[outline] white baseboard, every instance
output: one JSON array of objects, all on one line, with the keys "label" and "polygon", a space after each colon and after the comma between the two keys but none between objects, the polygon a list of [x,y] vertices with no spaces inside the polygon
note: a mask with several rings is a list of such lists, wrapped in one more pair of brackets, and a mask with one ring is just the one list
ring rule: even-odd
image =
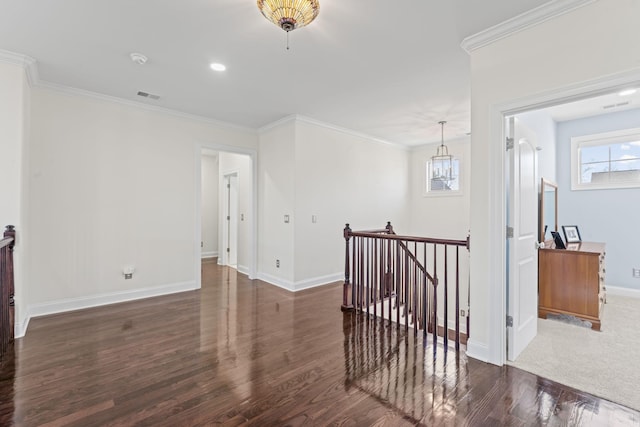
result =
[{"label": "white baseboard", "polygon": [[238,272],[243,274],[247,276],[250,276],[250,272],[249,268],[243,265],[238,264],[236,268]]},{"label": "white baseboard", "polygon": [[609,295],[628,297],[635,298],[640,298],[640,290],[637,289],[618,287],[606,285],[606,293]]},{"label": "white baseboard", "polygon": [[30,315],[28,315],[21,321],[17,319],[16,318],[16,323],[14,326],[14,335],[15,339],[24,337],[26,333],[30,319]]},{"label": "white baseboard", "polygon": [[258,273],[258,279],[289,291],[295,292],[320,286],[343,280],[344,278],[344,273],[339,273],[302,280],[303,281],[294,282],[270,275],[266,273]]},{"label": "white baseboard", "polygon": [[216,251],[212,251],[208,252],[201,252],[201,257],[202,259],[213,258],[218,257],[218,252]]},{"label": "white baseboard", "polygon": [[199,288],[194,281],[185,282],[165,285],[160,286],[102,294],[83,297],[66,299],[36,304],[28,306],[28,316],[24,330],[26,334],[26,327],[31,317],[37,317],[52,314],[76,310],[129,301],[187,291],[195,290]]},{"label": "white baseboard", "polygon": [[293,282],[274,276],[270,275],[266,273],[258,273],[258,279],[260,280],[281,288],[292,292],[295,290]]},{"label": "white baseboard", "polygon": [[486,344],[477,342],[471,338],[467,342],[467,347],[466,354],[467,356],[484,362],[488,362],[489,358],[489,349]]},{"label": "white baseboard", "polygon": [[316,287],[339,281],[344,281],[344,272],[323,276],[313,278],[300,281],[294,283],[294,291],[299,291]]}]

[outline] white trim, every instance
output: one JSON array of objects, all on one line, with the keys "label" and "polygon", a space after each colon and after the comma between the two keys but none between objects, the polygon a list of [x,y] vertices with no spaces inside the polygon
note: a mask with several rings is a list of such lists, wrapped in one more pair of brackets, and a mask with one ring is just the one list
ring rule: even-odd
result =
[{"label": "white trim", "polygon": [[258,273],[258,279],[262,281],[281,288],[291,292],[296,292],[333,283],[344,280],[344,273],[335,273],[330,275],[320,276],[296,282],[284,279],[265,273]]},{"label": "white trim", "polygon": [[506,243],[504,232],[506,225],[506,195],[504,175],[505,171],[504,160],[505,152],[503,143],[496,143],[504,140],[504,117],[515,114],[587,98],[601,94],[618,90],[632,84],[640,83],[640,68],[614,74],[579,83],[569,84],[563,87],[497,104],[491,106],[488,118],[490,126],[489,139],[497,142],[490,145],[490,188],[489,215],[491,219],[490,227],[490,253],[494,254],[489,263],[489,294],[487,303],[489,320],[488,339],[488,362],[502,366],[506,360],[506,329],[505,325],[506,311]]},{"label": "white trim", "polygon": [[461,43],[461,47],[468,53],[518,32],[534,26],[572,11],[579,8],[595,2],[597,0],[555,0],[544,4],[470,36],[466,37]]},{"label": "white trim", "polygon": [[295,122],[300,122],[310,124],[358,138],[364,139],[370,142],[374,142],[395,147],[404,151],[410,151],[411,147],[401,144],[385,140],[360,132],[325,122],[301,115],[293,114],[259,128],[257,132],[261,133],[292,121]]},{"label": "white trim", "polygon": [[329,275],[321,276],[300,281],[294,283],[294,288],[295,292],[316,287],[321,286],[340,281],[344,281],[344,272],[340,273],[336,273]]},{"label": "white trim", "polygon": [[469,338],[466,345],[467,346],[466,353],[467,357],[479,360],[485,362],[489,362],[489,348],[485,344],[477,342],[471,338]]},{"label": "white trim", "polygon": [[590,182],[582,182],[581,171],[581,160],[579,154],[581,149],[585,147],[602,146],[640,141],[640,128],[631,128],[612,131],[595,134],[591,134],[571,137],[570,148],[571,146],[571,174],[571,190],[586,190],[636,188],[640,187],[640,182],[636,181],[618,181],[598,183]]},{"label": "white trim", "polygon": [[35,86],[71,95],[86,97],[114,103],[142,109],[154,112],[162,113],[176,117],[214,125],[224,128],[247,132],[247,133],[256,134],[256,130],[251,128],[238,125],[198,115],[186,113],[180,111],[130,100],[113,96],[53,83],[44,81],[40,81]]},{"label": "white trim", "polygon": [[250,275],[250,271],[249,267],[242,265],[238,264],[236,267],[237,272],[238,272],[245,275],[249,277]]},{"label": "white trim", "polygon": [[0,49],[0,62],[17,65],[23,68],[25,71],[29,85],[29,86],[33,87],[39,83],[39,78],[38,74],[37,61],[33,58],[26,55],[19,54],[12,52]]},{"label": "white trim", "polygon": [[28,315],[21,321],[16,321],[16,323],[14,327],[14,338],[21,338],[25,336],[27,331],[27,330],[31,317],[32,316]]},{"label": "white trim", "polygon": [[[252,174],[251,221],[250,229],[251,237],[251,246],[248,273],[249,279],[256,279],[258,254],[257,243],[258,199],[258,154],[256,149],[244,147],[234,146],[212,142],[201,142],[194,144],[194,186],[196,190],[196,194],[194,212],[195,217],[194,238],[194,262],[195,280],[200,288],[202,277],[201,264],[201,257],[197,255],[201,253],[201,246],[202,218],[201,213],[202,199],[201,164],[204,149],[230,153],[247,155],[250,157]],[[222,265],[222,257],[218,256],[218,265]]]},{"label": "white trim", "polygon": [[30,317],[35,317],[76,310],[129,301],[146,298],[153,297],[194,290],[198,289],[194,281],[170,284],[155,287],[143,288],[132,290],[114,292],[83,297],[65,299],[61,300],[31,305],[28,306],[28,312]]},{"label": "white trim", "polygon": [[262,281],[278,287],[286,290],[294,293],[294,283],[291,281],[267,274],[268,273],[258,273],[258,279]]},{"label": "white trim", "polygon": [[207,252],[202,252],[201,255],[201,259],[209,258],[213,258],[218,257],[218,251],[211,251]]},{"label": "white trim", "polygon": [[292,114],[275,121],[267,124],[257,129],[258,133],[262,133],[292,121],[296,120],[298,116],[296,114]]},{"label": "white trim", "polygon": [[640,290],[636,289],[620,287],[611,286],[607,285],[606,290],[607,295],[620,296],[625,297],[636,298],[640,298]]}]

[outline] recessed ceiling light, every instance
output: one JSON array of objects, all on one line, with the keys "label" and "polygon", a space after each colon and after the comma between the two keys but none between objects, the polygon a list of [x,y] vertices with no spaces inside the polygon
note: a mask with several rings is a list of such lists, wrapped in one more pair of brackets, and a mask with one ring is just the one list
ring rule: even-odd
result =
[{"label": "recessed ceiling light", "polygon": [[621,96],[627,96],[635,94],[637,91],[637,89],[633,88],[629,89],[627,89],[619,92],[618,95]]},{"label": "recessed ceiling light", "polygon": [[140,65],[144,65],[147,61],[147,57],[143,54],[134,52],[130,54],[130,57],[133,62]]},{"label": "recessed ceiling light", "polygon": [[217,71],[224,71],[226,70],[226,66],[222,64],[218,63],[213,63],[211,64],[210,65],[211,69]]}]

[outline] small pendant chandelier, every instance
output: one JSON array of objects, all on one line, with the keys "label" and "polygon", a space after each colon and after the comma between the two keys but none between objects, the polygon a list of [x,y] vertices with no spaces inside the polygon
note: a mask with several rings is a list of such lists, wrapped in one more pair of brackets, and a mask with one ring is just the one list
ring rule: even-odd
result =
[{"label": "small pendant chandelier", "polygon": [[436,155],[431,157],[432,171],[432,175],[431,177],[432,183],[439,183],[442,189],[449,188],[452,181],[455,179],[453,173],[453,156],[449,154],[448,147],[444,143],[444,125],[447,121],[440,121],[441,129],[441,144],[437,149]]},{"label": "small pendant chandelier", "polygon": [[288,33],[298,28],[301,28],[311,23],[317,16],[319,12],[319,4],[318,0],[257,0],[257,5],[263,15],[270,21],[282,29],[287,32],[287,49],[289,49],[288,42]]}]

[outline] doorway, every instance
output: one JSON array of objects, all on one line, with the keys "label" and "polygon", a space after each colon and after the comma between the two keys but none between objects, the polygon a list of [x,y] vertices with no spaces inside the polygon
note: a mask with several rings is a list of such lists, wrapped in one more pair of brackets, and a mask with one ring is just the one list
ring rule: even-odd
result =
[{"label": "doorway", "polygon": [[230,267],[237,268],[238,258],[238,172],[225,174],[223,178],[223,219],[222,223],[223,247],[223,251],[222,264]]},{"label": "doorway", "polygon": [[[557,91],[555,98],[545,95],[539,99],[533,98],[512,102],[500,109],[502,120],[510,116],[518,118],[528,116],[529,121],[537,121],[538,127],[532,128],[538,136],[539,143],[538,154],[542,156],[537,168],[538,176],[560,184],[567,193],[570,188],[569,174],[570,170],[569,147],[556,147],[556,130],[560,128],[560,123],[567,121],[588,120],[592,123],[597,115],[610,114],[613,110],[608,106],[616,102],[616,107],[621,106],[620,110],[628,109],[619,100],[619,90],[630,85],[629,83],[619,83],[614,79],[607,85],[605,81],[600,88],[591,92],[586,91],[581,95],[576,95],[573,89],[569,96]],[[505,241],[506,257],[504,275],[506,285],[504,287],[503,311],[507,316],[507,324],[509,324],[512,309],[511,305],[513,299],[511,278],[518,261],[511,256],[511,238]],[[520,339],[524,343],[531,340],[526,332],[519,333],[511,326],[504,327],[504,317],[502,317],[500,327],[504,332],[501,344],[502,362],[516,358],[511,353],[511,342]],[[505,177],[504,202],[506,207],[512,205],[509,188],[514,184],[508,174],[508,164],[505,157]],[[506,218],[521,217],[524,211],[518,210],[514,212],[507,212]],[[545,125],[541,119],[542,112],[550,117],[551,125]],[[572,204],[567,196],[564,200],[566,208],[565,213]],[[573,193],[571,201],[577,196]],[[539,126],[543,129],[539,135]],[[534,209],[537,218],[538,209]],[[581,217],[581,224],[586,220]],[[588,111],[594,107],[593,113]],[[571,215],[572,220],[577,215]],[[510,225],[507,219],[506,227]],[[537,305],[537,291],[535,300]]]},{"label": "doorway", "polygon": [[[210,200],[217,214],[215,222],[215,233],[210,234],[215,237],[215,243],[210,243],[217,249],[218,264],[231,265],[240,273],[247,275],[249,279],[256,279],[257,265],[257,151],[252,149],[209,143],[195,145],[195,153],[196,212],[194,248],[194,271],[198,289],[202,284],[202,258],[208,243],[203,241],[206,221],[213,221],[202,217],[203,207]],[[215,201],[206,199],[214,193],[202,194],[207,189],[203,185],[203,158],[214,153],[217,157],[215,184],[216,188]],[[228,246],[229,254],[225,251]],[[225,220],[229,215],[229,222]]]}]

